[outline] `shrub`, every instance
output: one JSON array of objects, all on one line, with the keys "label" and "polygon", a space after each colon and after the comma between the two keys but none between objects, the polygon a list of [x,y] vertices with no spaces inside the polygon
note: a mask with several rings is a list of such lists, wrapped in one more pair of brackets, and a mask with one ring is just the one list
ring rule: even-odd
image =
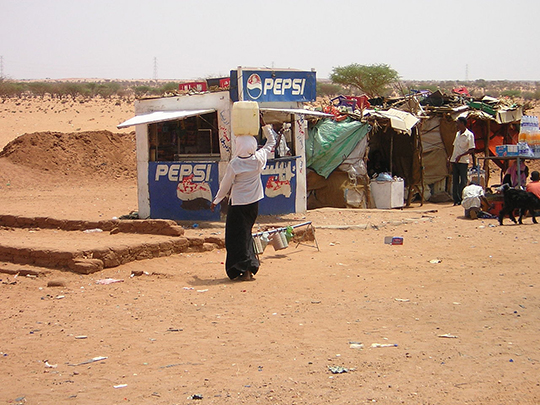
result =
[{"label": "shrub", "polygon": [[513,98],[521,97],[521,90],[517,89],[508,89],[501,92],[502,97],[503,96]]}]

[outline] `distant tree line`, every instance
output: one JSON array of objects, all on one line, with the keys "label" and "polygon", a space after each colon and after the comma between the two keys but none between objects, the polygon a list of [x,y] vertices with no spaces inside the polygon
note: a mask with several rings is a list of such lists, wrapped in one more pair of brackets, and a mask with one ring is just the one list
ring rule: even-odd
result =
[{"label": "distant tree line", "polygon": [[[317,95],[323,97],[333,97],[339,95],[357,95],[366,94],[370,97],[378,97],[401,96],[412,90],[421,90],[440,91],[447,94],[451,93],[453,88],[465,86],[471,95],[478,98],[487,95],[494,97],[520,98],[529,101],[540,100],[540,82],[530,81],[508,81],[504,80],[492,81],[481,79],[470,81],[399,81],[398,73],[385,64],[366,66],[355,64],[334,68],[329,80],[322,79],[317,82]],[[177,93],[180,82],[175,81],[165,82],[137,81],[114,81],[110,80],[91,82],[55,81],[15,81],[0,77],[0,98],[17,98],[24,97],[79,98],[90,99],[95,97],[108,98],[120,98],[127,99],[160,96]]]},{"label": "distant tree line", "polygon": [[133,97],[137,98],[149,96],[161,96],[170,93],[174,93],[178,91],[179,82],[155,83],[124,81],[84,82],[58,81],[14,81],[0,78],[0,98],[18,98],[26,96],[34,97],[71,98],[83,98],[88,99],[99,97],[106,99],[114,97],[119,98],[129,98]]}]

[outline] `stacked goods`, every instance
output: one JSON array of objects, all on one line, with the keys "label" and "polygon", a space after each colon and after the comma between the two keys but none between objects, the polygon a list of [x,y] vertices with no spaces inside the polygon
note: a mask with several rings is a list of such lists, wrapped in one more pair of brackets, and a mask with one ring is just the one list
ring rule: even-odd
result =
[{"label": "stacked goods", "polygon": [[[518,142],[521,144],[527,144],[530,150],[536,156],[540,156],[540,132],[538,118],[537,116],[528,116],[526,115],[522,117],[520,125],[520,132],[518,138]],[[525,150],[528,149],[523,146],[521,149]]]}]

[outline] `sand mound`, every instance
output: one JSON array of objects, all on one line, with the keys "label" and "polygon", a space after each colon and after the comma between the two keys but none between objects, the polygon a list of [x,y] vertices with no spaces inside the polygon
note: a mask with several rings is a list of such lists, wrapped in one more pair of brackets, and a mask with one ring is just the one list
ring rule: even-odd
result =
[{"label": "sand mound", "polygon": [[0,153],[0,157],[13,164],[56,175],[84,177],[125,178],[135,178],[136,171],[135,133],[123,134],[103,130],[72,133],[48,132],[39,132],[22,135],[7,144]]}]

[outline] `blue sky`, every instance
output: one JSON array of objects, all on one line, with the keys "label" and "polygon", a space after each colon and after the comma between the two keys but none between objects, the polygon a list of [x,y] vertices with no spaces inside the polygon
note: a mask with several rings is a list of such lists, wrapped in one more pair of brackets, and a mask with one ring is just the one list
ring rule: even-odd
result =
[{"label": "blue sky", "polygon": [[385,63],[397,70],[403,79],[420,80],[540,80],[540,25],[536,20],[540,13],[540,0],[445,0],[342,0],[338,1],[306,0],[232,0],[228,1],[162,0],[147,1],[107,0],[0,0],[0,50],[4,76],[13,79],[75,78],[150,79],[154,78],[154,57],[157,62],[157,78],[162,79],[187,80],[225,75],[237,66],[315,69],[319,78],[328,77],[333,68],[353,63],[366,64]]}]

